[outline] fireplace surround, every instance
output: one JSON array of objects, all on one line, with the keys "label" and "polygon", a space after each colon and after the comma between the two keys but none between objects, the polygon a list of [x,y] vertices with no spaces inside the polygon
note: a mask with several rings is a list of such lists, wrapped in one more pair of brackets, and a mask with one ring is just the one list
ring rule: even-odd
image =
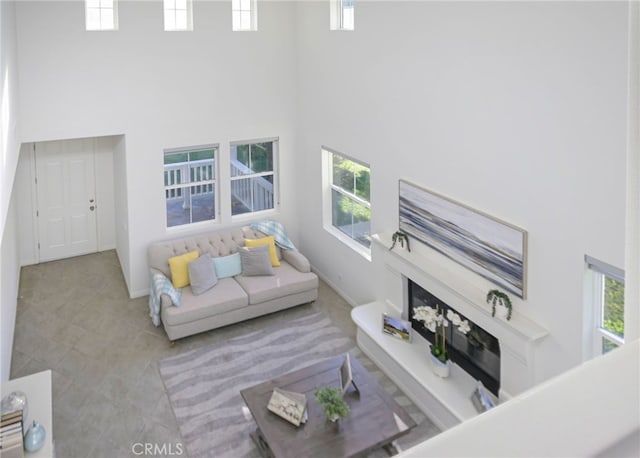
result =
[{"label": "fireplace surround", "polygon": [[500,361],[499,366],[500,379],[498,393],[499,402],[503,402],[536,385],[535,366],[538,342],[548,334],[547,329],[518,312],[518,300],[514,300],[514,311],[511,321],[491,316],[491,307],[485,303],[486,292],[495,286],[438,253],[418,243],[412,245],[411,252],[396,248],[390,251],[392,232],[372,235],[372,257],[375,269],[375,301],[355,307],[352,312],[352,317],[357,326],[358,346],[443,430],[478,415],[469,398],[476,385],[477,380],[454,363],[449,378],[441,379],[432,373],[428,360],[428,341],[418,332],[410,344],[385,336],[381,330],[381,312],[409,319],[407,295],[409,278],[443,302],[453,307],[456,311],[499,340]]}]

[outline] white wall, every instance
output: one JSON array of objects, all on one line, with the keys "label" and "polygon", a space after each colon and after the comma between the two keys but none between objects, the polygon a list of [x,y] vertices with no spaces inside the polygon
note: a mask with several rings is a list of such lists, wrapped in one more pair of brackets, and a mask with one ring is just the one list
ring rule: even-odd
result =
[{"label": "white wall", "polygon": [[35,217],[35,213],[37,208],[37,201],[35,183],[35,172],[33,143],[24,143],[21,145],[18,166],[16,172],[14,189],[17,206],[17,224],[20,229],[17,234],[21,266],[34,264],[38,262],[38,234],[37,221]]},{"label": "white wall", "polygon": [[551,330],[539,348],[536,375],[538,382],[581,362],[583,255],[587,254],[624,268],[624,246],[627,43],[627,4],[602,2],[357,2],[355,32],[328,32],[329,13],[326,2],[305,2],[298,5],[299,74],[298,139],[299,160],[300,218],[306,222],[301,246],[315,267],[354,302],[370,301],[380,290],[378,269],[356,254],[322,229],[321,206],[320,145],[327,146],[369,163],[372,171],[372,232],[397,230],[398,179],[406,179],[528,230],[528,299],[516,303],[517,310]]},{"label": "white wall", "polygon": [[0,253],[1,257],[0,268],[0,382],[8,380],[10,369],[13,335],[17,302],[17,279],[19,275],[19,267],[17,257],[17,243],[15,210],[10,209],[12,192],[19,154],[18,123],[18,90],[16,42],[15,2],[1,1],[0,6],[0,157]]},{"label": "white wall", "polygon": [[17,119],[18,107],[18,80],[16,46],[16,36],[15,3],[11,1],[1,1],[0,6],[0,136],[1,151],[0,164],[0,239],[4,230],[19,154],[18,125]]},{"label": "white wall", "polygon": [[[178,231],[166,231],[163,195],[163,148],[220,143],[222,156],[228,157],[229,141],[280,136],[281,208],[290,209],[295,205],[292,186],[294,146],[295,72],[295,4],[287,2],[259,3],[259,32],[231,32],[230,2],[194,2],[194,32],[166,32],[162,30],[162,2],[120,2],[118,32],[85,32],[83,2],[21,2],[17,7],[18,36],[21,82],[21,113],[24,119],[23,130],[25,142],[122,134],[126,140],[126,151],[115,155],[115,170],[126,175],[126,199],[120,190],[116,192],[116,205],[122,206],[125,199],[128,213],[123,215],[122,208],[116,209],[116,235],[118,252],[132,296],[147,294],[148,281],[146,249],[150,241],[183,235]],[[297,226],[293,211],[283,211],[281,218],[295,236]],[[228,175],[228,170],[220,170],[221,176]],[[220,194],[229,193],[223,186]]]},{"label": "white wall", "polygon": [[0,319],[1,337],[0,344],[1,350],[0,381],[9,380],[17,304],[19,277],[20,270],[19,265],[17,239],[17,224],[15,194],[15,193],[8,210],[4,233],[0,243],[0,299],[2,306],[0,310]]},{"label": "white wall", "polygon": [[545,383],[541,384],[521,395],[438,435],[398,455],[402,458],[443,457],[559,457],[640,457],[640,410],[640,395],[638,388],[640,381],[640,341],[636,340],[602,357],[594,359]]},{"label": "white wall", "polygon": [[118,139],[117,135],[108,137],[101,137],[94,139],[96,190],[97,218],[97,231],[98,251],[103,251],[116,248],[116,234],[114,190],[114,155],[113,150]]},{"label": "white wall", "polygon": [[640,236],[640,172],[640,2],[629,2],[629,79],[628,83],[629,91],[628,122],[629,127],[627,153],[626,248],[625,271],[626,278],[625,287],[625,339],[640,339],[640,280]]},{"label": "white wall", "polygon": [[131,292],[130,280],[129,233],[128,229],[129,225],[128,214],[129,209],[128,204],[127,172],[126,167],[126,140],[124,136],[118,136],[114,148],[114,198],[116,242],[116,251],[123,270],[123,274],[129,290]]}]

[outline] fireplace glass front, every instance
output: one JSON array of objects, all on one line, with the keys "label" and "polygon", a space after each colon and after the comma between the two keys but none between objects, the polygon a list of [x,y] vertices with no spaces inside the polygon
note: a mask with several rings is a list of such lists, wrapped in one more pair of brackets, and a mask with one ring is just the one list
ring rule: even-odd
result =
[{"label": "fireplace glass front", "polygon": [[[500,388],[500,349],[498,339],[469,320],[471,329],[466,335],[461,332],[451,323],[445,328],[447,348],[450,359],[476,379],[481,381],[487,389],[497,396]],[[412,324],[412,328],[430,342],[434,343],[434,334],[425,327],[422,322],[414,319],[413,307],[428,306],[435,309],[438,305],[445,317],[449,309],[460,315],[461,319],[468,319],[452,307],[429,292],[416,283],[408,279],[408,286],[409,318]]]}]

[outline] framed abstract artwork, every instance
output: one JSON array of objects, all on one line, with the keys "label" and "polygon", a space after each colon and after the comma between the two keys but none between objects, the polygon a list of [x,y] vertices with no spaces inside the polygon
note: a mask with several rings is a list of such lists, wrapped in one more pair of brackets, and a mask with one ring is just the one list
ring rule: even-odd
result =
[{"label": "framed abstract artwork", "polygon": [[399,180],[399,228],[404,232],[504,289],[513,293],[524,299],[526,295],[526,260],[527,232],[520,228],[403,180]]}]

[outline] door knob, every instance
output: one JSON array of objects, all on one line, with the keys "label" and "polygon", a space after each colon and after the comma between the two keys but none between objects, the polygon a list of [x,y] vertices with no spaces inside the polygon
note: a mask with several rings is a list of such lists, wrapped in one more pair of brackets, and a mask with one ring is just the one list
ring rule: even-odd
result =
[{"label": "door knob", "polygon": [[92,211],[94,211],[95,207],[95,205],[94,207],[93,205],[88,208]]}]

